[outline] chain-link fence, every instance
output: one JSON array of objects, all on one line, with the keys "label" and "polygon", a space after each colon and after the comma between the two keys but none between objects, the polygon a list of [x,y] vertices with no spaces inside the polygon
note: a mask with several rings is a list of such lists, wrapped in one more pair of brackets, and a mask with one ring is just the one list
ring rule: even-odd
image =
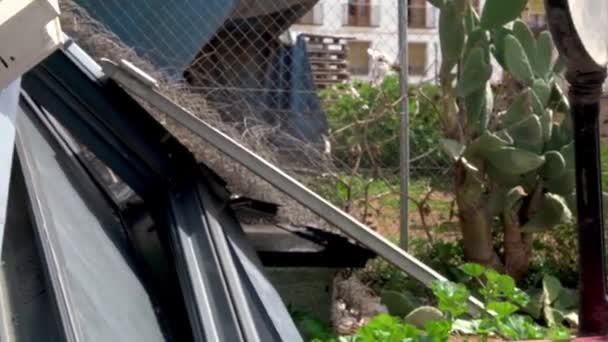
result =
[{"label": "chain-link fence", "polygon": [[[399,88],[400,46],[398,0],[233,0],[179,1],[61,0],[64,30],[95,58],[126,59],[160,80],[165,94],[305,183],[358,218],[389,237],[397,237],[399,230],[399,125],[400,105],[405,96]],[[439,108],[439,91],[436,86],[439,64],[438,11],[424,0],[409,0],[408,53],[411,163],[410,220],[415,235],[428,236],[431,228],[453,220],[449,164],[437,148],[440,135]],[[303,224],[316,224],[313,216],[200,140],[179,129],[159,112],[158,117],[204,162],[229,181],[235,192],[284,204],[286,217]]]}]

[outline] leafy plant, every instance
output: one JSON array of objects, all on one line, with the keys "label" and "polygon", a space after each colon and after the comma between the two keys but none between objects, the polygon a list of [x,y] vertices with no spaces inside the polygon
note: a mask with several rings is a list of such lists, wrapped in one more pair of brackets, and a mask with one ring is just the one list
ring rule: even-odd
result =
[{"label": "leafy plant", "polygon": [[[568,103],[556,80],[560,66],[552,61],[554,46],[549,32],[542,32],[536,38],[525,23],[518,18],[526,4],[526,0],[487,0],[480,17],[468,0],[450,0],[441,2],[432,2],[441,9],[440,34],[443,57],[441,72],[443,138],[440,145],[455,167],[455,190],[466,257],[470,260],[503,271],[520,281],[527,274],[532,258],[532,234],[549,230],[572,219],[574,192],[574,167],[571,122],[567,116],[562,120],[557,120],[557,113],[568,112]],[[501,93],[490,84],[492,60],[496,60],[512,81],[507,86],[509,93]],[[494,247],[493,230],[495,222],[499,222],[503,239],[498,252]],[[504,109],[495,100],[506,96],[512,100]]]},{"label": "leafy plant", "polygon": [[[451,335],[474,335],[486,339],[491,336],[499,336],[514,340],[546,339],[557,340],[565,340],[570,338],[570,332],[557,320],[550,322],[548,327],[541,326],[528,315],[523,314],[530,301],[530,297],[516,286],[513,278],[477,264],[465,264],[459,268],[464,274],[479,284],[480,288],[479,292],[484,300],[487,311],[480,316],[471,318],[468,312],[467,299],[471,294],[464,285],[448,281],[437,282],[433,283],[432,290],[438,301],[437,308],[425,306],[415,309],[404,319],[388,315],[380,315],[359,330],[356,335],[329,340],[343,342],[409,341],[424,342],[428,341],[437,342],[447,341]],[[546,303],[554,303],[558,300],[561,289],[552,278],[547,277],[544,292]]]},{"label": "leafy plant", "polygon": [[[395,169],[399,166],[399,143],[400,101],[399,78],[394,74],[390,74],[379,84],[356,80],[345,84],[340,84],[325,90],[321,94],[330,127],[332,144],[332,153],[336,159],[344,163],[338,167],[345,167],[350,170],[359,168],[370,169],[378,168]],[[423,85],[418,89],[412,91],[409,98],[410,116],[410,130],[411,152],[413,156],[428,153],[438,161],[445,160],[436,148],[441,132],[438,126],[439,111],[436,105],[439,94],[438,87],[433,85]]]},{"label": "leafy plant", "polygon": [[297,310],[290,308],[290,314],[299,331],[306,340],[311,340],[315,339],[324,340],[329,340],[335,337],[331,327],[328,323],[323,321],[311,313]]},{"label": "leafy plant", "polygon": [[560,325],[564,323],[568,323],[572,326],[578,326],[577,304],[578,300],[576,291],[563,287],[559,279],[549,275],[545,275],[542,280],[542,288],[529,291],[531,299],[528,304],[523,310],[535,319],[543,319],[548,326],[553,326]]}]

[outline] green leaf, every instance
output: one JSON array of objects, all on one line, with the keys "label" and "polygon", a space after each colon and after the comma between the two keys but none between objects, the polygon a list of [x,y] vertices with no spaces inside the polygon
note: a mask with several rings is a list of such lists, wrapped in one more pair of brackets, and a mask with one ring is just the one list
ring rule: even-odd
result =
[{"label": "green leaf", "polygon": [[461,77],[458,83],[457,91],[459,96],[465,97],[480,89],[484,89],[488,80],[490,79],[492,73],[492,69],[486,57],[486,53],[483,48],[475,47],[471,52],[465,61]]},{"label": "green leaf", "polygon": [[487,296],[488,301],[495,301],[497,297],[505,296],[510,299],[515,293],[517,288],[514,279],[507,275],[501,274],[492,269],[486,269],[485,276],[487,280],[487,286],[486,290],[488,291]]},{"label": "green leaf", "polygon": [[[494,183],[501,186],[509,189],[513,187],[517,186],[521,184],[521,174],[512,174],[508,173],[504,170],[494,166],[490,163],[485,164],[485,171],[488,175],[489,179]],[[503,213],[503,210],[501,206],[499,213]]]},{"label": "green leaf", "polygon": [[540,117],[541,127],[542,125],[543,139],[545,144],[547,144],[551,142],[553,131],[553,112],[552,110],[548,110]]},{"label": "green leaf", "polygon": [[429,336],[435,341],[443,341],[448,339],[452,330],[452,325],[450,321],[446,320],[439,320],[435,321],[430,321],[425,324],[425,330]]},{"label": "green leaf", "polygon": [[571,142],[572,138],[570,133],[564,129],[564,125],[553,122],[552,125],[552,133],[551,140],[545,145],[545,150],[556,150],[558,151]]},{"label": "green leaf", "polygon": [[542,283],[543,287],[544,301],[546,306],[550,306],[556,301],[560,294],[562,290],[562,286],[560,281],[556,278],[550,275],[544,275]]},{"label": "green leaf", "polygon": [[405,317],[404,321],[415,326],[420,329],[424,329],[427,323],[431,321],[436,321],[444,319],[443,313],[439,309],[429,306],[424,306],[417,308]]},{"label": "green leaf", "polygon": [[531,95],[532,91],[530,88],[526,88],[525,90],[514,98],[505,114],[501,115],[499,119],[501,127],[508,127],[518,123],[528,118],[532,113],[530,104],[531,102]]},{"label": "green leaf", "polygon": [[561,148],[560,153],[564,159],[566,164],[566,168],[563,174],[559,177],[552,179],[548,179],[545,184],[547,188],[550,192],[565,196],[572,194],[574,192],[576,184],[575,183],[575,174],[574,151],[574,141]]},{"label": "green leaf", "polygon": [[527,196],[526,192],[522,186],[517,186],[510,190],[506,195],[503,210],[510,210],[514,208],[517,203]]},{"label": "green leaf", "polygon": [[550,151],[545,153],[545,157],[546,161],[541,171],[542,176],[546,179],[556,179],[562,176],[566,169],[566,162],[561,153],[557,151]]},{"label": "green leaf", "polygon": [[553,304],[555,308],[563,312],[566,312],[572,310],[576,310],[578,306],[578,291],[562,287],[558,297]]},{"label": "green leaf", "polygon": [[533,65],[537,55],[537,45],[536,41],[532,32],[527,25],[521,19],[517,19],[513,24],[512,30],[514,35],[524,48],[526,54],[532,65]]},{"label": "green leaf", "polygon": [[426,0],[434,6],[440,9],[443,7],[446,1],[447,0]]},{"label": "green leaf", "polygon": [[[554,43],[551,34],[547,31],[542,31],[537,40],[537,53],[535,65],[535,72],[538,77],[544,78],[551,72],[553,51],[554,51]],[[555,73],[559,73],[559,69],[558,71]]]},{"label": "green leaf", "polygon": [[546,106],[548,103],[551,96],[551,88],[547,82],[542,79],[535,79],[532,88],[534,92],[540,101],[542,105],[542,106]]},{"label": "green leaf", "polygon": [[421,334],[417,328],[409,324],[402,324],[397,318],[386,314],[382,314],[377,316],[357,332],[358,341],[368,342],[369,341],[414,341],[418,340]]},{"label": "green leaf", "polygon": [[479,172],[479,170],[476,166],[469,162],[466,158],[463,157],[459,160],[469,173],[471,173],[475,174]]},{"label": "green leaf", "polygon": [[560,152],[561,152],[562,156],[563,156],[566,163],[566,167],[569,168],[574,169],[575,166],[574,143],[573,141],[567,145],[563,146]]},{"label": "green leaf", "polygon": [[512,137],[509,134],[507,130],[501,130],[494,133],[499,138],[511,145],[515,142],[514,141]]},{"label": "green leaf", "polygon": [[533,112],[539,116],[542,116],[545,112],[545,107],[542,103],[540,99],[534,91],[531,94],[531,104]]},{"label": "green leaf", "polygon": [[560,87],[556,82],[552,82],[551,85],[552,88],[551,95],[549,102],[549,107],[554,109],[559,112],[569,115],[570,111],[570,106],[568,98]]},{"label": "green leaf", "polygon": [[406,292],[400,292],[388,290],[383,290],[380,295],[383,303],[387,308],[390,314],[394,316],[405,317],[415,309],[418,305],[417,300],[410,294]]},{"label": "green leaf", "polygon": [[478,15],[470,2],[469,1],[467,8],[465,12],[465,26],[467,34],[469,34],[475,30],[476,30],[479,25],[480,21],[480,19]]},{"label": "green leaf", "polygon": [[506,317],[518,311],[518,307],[515,305],[511,303],[507,302],[498,302],[492,301],[494,302],[489,302],[487,305],[487,309],[492,311],[496,313],[499,319],[505,317]]},{"label": "green leaf", "polygon": [[514,78],[521,82],[528,84],[531,84],[534,77],[531,65],[524,49],[518,39],[511,35],[507,35],[505,38],[505,62],[508,70]]},{"label": "green leaf", "polygon": [[565,58],[560,55],[558,55],[558,57],[553,67],[553,73],[558,74],[558,75],[565,71],[567,67],[567,63],[565,59]]},{"label": "green leaf", "polygon": [[513,137],[515,147],[527,150],[539,154],[542,152],[544,144],[542,125],[538,116],[532,115],[525,120],[515,125],[508,129],[509,134]]},{"label": "green leaf", "polygon": [[348,201],[350,198],[351,190],[349,185],[341,179],[339,179],[336,184],[337,195],[341,201]]},{"label": "green leaf", "polygon": [[579,317],[577,311],[573,311],[564,315],[564,319],[569,323],[575,326],[578,326],[579,324]]},{"label": "green leaf", "polygon": [[545,183],[546,188],[552,193],[558,194],[562,196],[566,196],[571,194],[575,189],[575,170],[567,167],[561,176],[553,179],[547,179]]},{"label": "green leaf", "polygon": [[543,298],[543,292],[537,289],[533,289],[530,295],[530,300],[527,305],[523,306],[523,310],[530,315],[535,319],[540,319],[544,305]]},{"label": "green leaf", "polygon": [[500,334],[501,335],[513,340],[531,340],[542,339],[546,337],[546,329],[533,322],[530,317],[518,315],[511,315],[497,322],[497,327]]},{"label": "green leaf", "polygon": [[512,35],[512,31],[503,27],[492,30],[492,38],[494,50],[492,51],[495,58],[502,67],[503,69],[507,69],[505,59],[506,61],[505,50],[505,39],[507,35]]},{"label": "green leaf", "polygon": [[436,281],[432,283],[431,289],[437,298],[439,303],[438,308],[443,312],[449,313],[453,319],[469,311],[467,302],[469,295],[467,288],[463,285],[447,281]]},{"label": "green leaf", "polygon": [[463,19],[463,13],[459,12],[453,0],[444,4],[440,14],[439,26],[441,50],[443,58],[443,64],[448,70],[457,64],[463,49],[465,41],[465,31]]},{"label": "green leaf", "polygon": [[296,322],[298,330],[307,340],[311,340],[312,338],[316,338],[323,341],[326,341],[332,338],[331,328],[327,324],[320,320],[306,317],[304,317],[297,320],[294,318]]},{"label": "green leaf", "polygon": [[572,219],[572,214],[564,198],[558,195],[550,193],[546,193],[539,209],[525,225],[521,229],[522,232],[529,233],[535,233],[544,231],[552,228],[559,224],[570,222]]},{"label": "green leaf", "polygon": [[495,167],[508,175],[522,175],[540,168],[545,162],[544,156],[524,150],[510,147],[506,147],[498,150],[490,156],[488,157],[488,161]]},{"label": "green leaf", "polygon": [[478,264],[471,263],[467,263],[465,264],[460,266],[459,269],[467,275],[471,277],[475,278],[479,277],[483,275],[485,271],[485,267],[482,266]]},{"label": "green leaf", "polygon": [[510,300],[516,304],[521,307],[523,307],[527,306],[530,301],[530,297],[527,293],[522,290],[518,288],[516,288],[513,295],[511,296]]},{"label": "green leaf", "polygon": [[452,331],[465,335],[473,335],[478,333],[481,321],[482,320],[470,320],[456,319],[453,324],[452,327]]},{"label": "green leaf", "polygon": [[408,102],[408,106],[409,114],[412,115],[416,115],[419,113],[420,109],[420,103],[418,100],[418,98],[410,98]]},{"label": "green leaf", "polygon": [[479,137],[469,144],[468,150],[473,154],[486,158],[491,154],[496,151],[500,149],[509,146],[510,142],[503,139],[491,132],[486,130]]},{"label": "green leaf", "polygon": [[477,47],[485,50],[489,48],[490,40],[488,31],[481,29],[475,29],[468,34],[466,38],[466,46],[465,50],[469,55],[473,50],[473,49]]},{"label": "green leaf", "polygon": [[564,314],[560,311],[554,308],[547,306],[546,305],[543,309],[544,317],[547,322],[548,326],[551,327],[560,326],[564,320]]},{"label": "green leaf", "polygon": [[459,142],[451,139],[440,139],[440,146],[443,151],[454,161],[458,161],[462,156],[465,150],[465,146]]},{"label": "green leaf", "polygon": [[507,1],[503,0],[487,0],[482,11],[480,25],[486,29],[491,29],[500,27],[516,19],[522,12],[525,8],[528,0],[511,0]]},{"label": "green leaf", "polygon": [[465,105],[467,110],[468,122],[467,128],[470,135],[474,137],[486,130],[490,120],[492,112],[493,112],[494,98],[491,86],[488,82],[485,87],[476,91],[465,98]]}]

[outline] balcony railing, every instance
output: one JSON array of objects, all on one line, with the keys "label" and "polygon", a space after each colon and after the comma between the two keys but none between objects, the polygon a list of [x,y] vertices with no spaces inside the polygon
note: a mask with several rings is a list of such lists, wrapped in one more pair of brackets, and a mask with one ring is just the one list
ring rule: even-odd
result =
[{"label": "balcony railing", "polygon": [[297,21],[297,24],[304,25],[323,25],[324,19],[324,13],[322,4],[319,4],[315,6],[307,13]]},{"label": "balcony railing", "polygon": [[349,3],[347,4],[343,4],[343,25],[346,26],[373,27],[378,27],[380,24],[380,6],[376,5],[371,5],[368,3]]}]

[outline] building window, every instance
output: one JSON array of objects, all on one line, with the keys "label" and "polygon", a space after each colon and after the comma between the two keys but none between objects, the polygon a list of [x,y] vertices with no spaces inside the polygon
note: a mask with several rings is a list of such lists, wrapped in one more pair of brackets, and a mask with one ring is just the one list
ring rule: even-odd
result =
[{"label": "building window", "polygon": [[323,4],[319,3],[297,21],[297,24],[304,25],[323,25],[324,17]]},{"label": "building window", "polygon": [[348,64],[350,73],[354,75],[368,75],[370,67],[370,60],[368,50],[370,47],[370,42],[364,41],[349,41],[348,46]]},{"label": "building window", "polygon": [[408,43],[408,49],[409,67],[408,69],[410,74],[416,76],[422,76],[426,75],[427,61],[427,43]]},{"label": "building window", "polygon": [[412,28],[427,28],[427,15],[426,0],[408,0],[408,26]]},{"label": "building window", "polygon": [[379,26],[380,15],[379,6],[371,4],[371,0],[349,0],[348,3],[343,4],[343,26],[352,26],[375,27]]}]

